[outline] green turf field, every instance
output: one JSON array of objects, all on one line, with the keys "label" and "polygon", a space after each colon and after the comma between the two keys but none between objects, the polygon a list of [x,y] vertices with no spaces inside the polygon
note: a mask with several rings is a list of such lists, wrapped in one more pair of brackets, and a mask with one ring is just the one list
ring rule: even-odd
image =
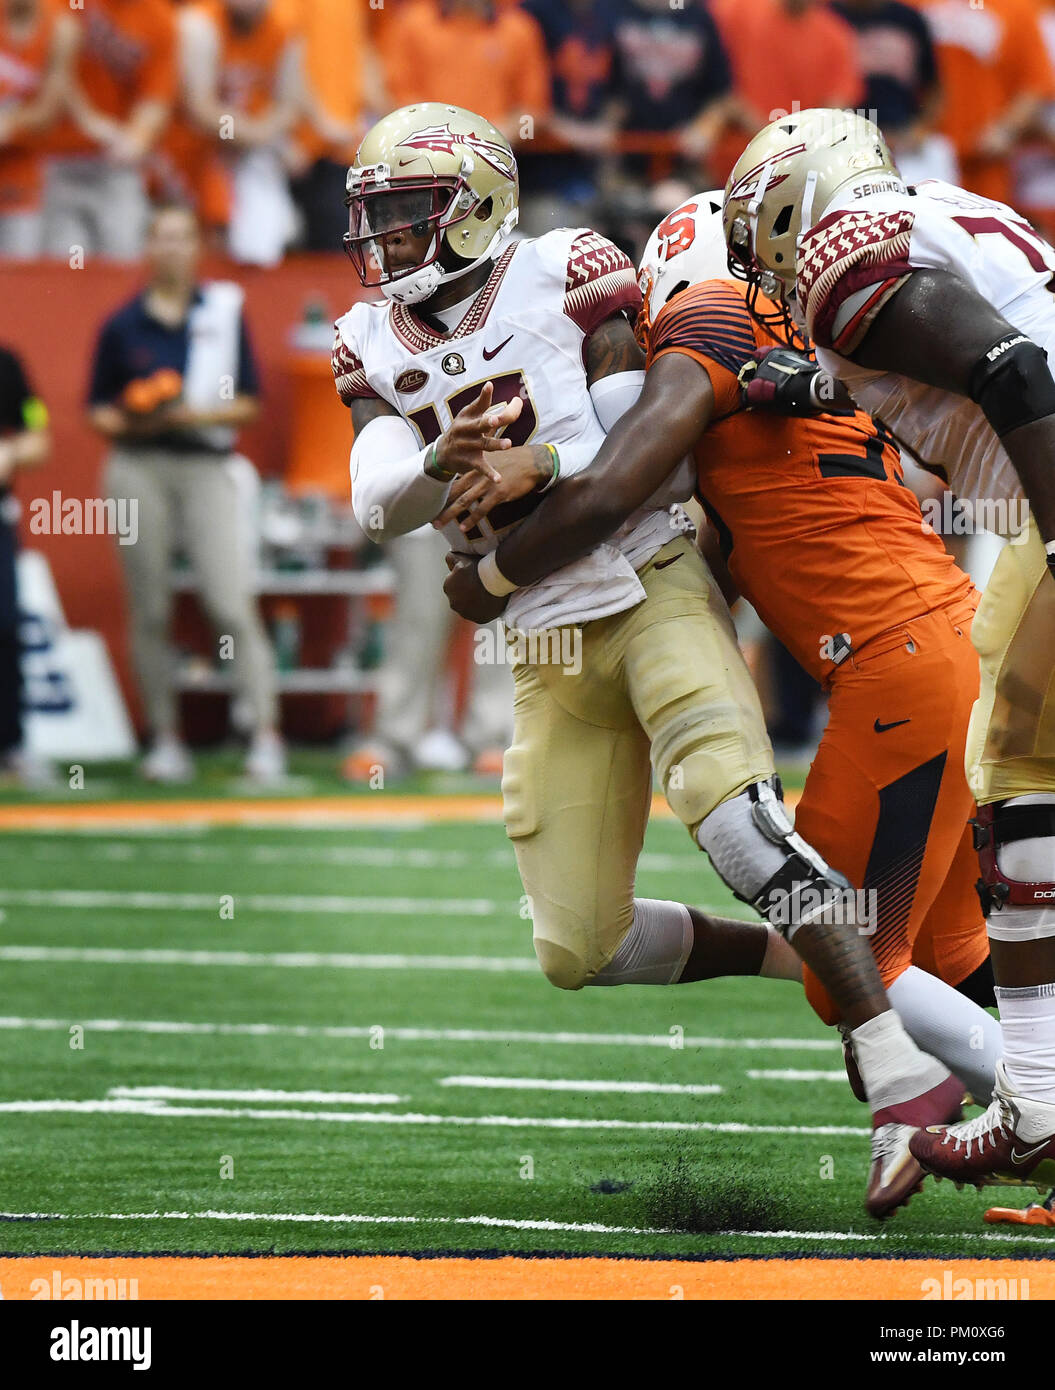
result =
[{"label": "green turf field", "polygon": [[[661,989],[555,991],[535,968],[512,855],[498,824],[421,825],[392,829],[210,829],[193,825],[0,834],[0,1236],[0,1253],[483,1250],[702,1255],[741,1253],[997,1255],[1052,1252],[1055,1234],[981,1225],[990,1197],[932,1185],[882,1228],[863,1213],[868,1117],[842,1080],[840,1051],[792,985],[734,981]],[[728,910],[732,900],[674,823],[651,826],[638,890]],[[544,1088],[555,1081],[608,1083],[590,1091]],[[1022,1188],[997,1199],[1021,1206],[1034,1195]]]}]

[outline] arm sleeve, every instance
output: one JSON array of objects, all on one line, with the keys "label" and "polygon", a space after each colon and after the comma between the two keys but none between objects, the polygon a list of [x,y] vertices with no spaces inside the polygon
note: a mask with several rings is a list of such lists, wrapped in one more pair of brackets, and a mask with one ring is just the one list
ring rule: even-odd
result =
[{"label": "arm sleeve", "polygon": [[260,395],[260,383],[257,363],[246,321],[243,313],[240,325],[239,358],[239,373],[237,385],[237,394],[255,397]]},{"label": "arm sleeve", "polygon": [[352,507],[357,520],[365,533],[378,543],[406,534],[432,521],[443,508],[450,484],[428,477],[423,471],[425,448],[418,448],[418,439],[410,425],[400,417],[386,415],[372,419],[356,437],[350,457]]},{"label": "arm sleeve", "polygon": [[718,281],[711,281],[677,295],[660,313],[652,327],[649,346],[649,364],[668,352],[678,352],[693,358],[708,372],[715,398],[715,419],[721,419],[740,408],[738,373],[759,347],[744,297],[733,285]]}]

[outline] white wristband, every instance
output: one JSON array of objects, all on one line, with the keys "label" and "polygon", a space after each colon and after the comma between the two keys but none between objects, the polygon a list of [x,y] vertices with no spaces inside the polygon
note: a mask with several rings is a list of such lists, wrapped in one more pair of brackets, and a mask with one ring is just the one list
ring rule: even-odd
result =
[{"label": "white wristband", "polygon": [[487,553],[479,563],[477,573],[481,583],[486,590],[495,597],[504,597],[516,591],[520,586],[510,581],[501,573],[496,560],[496,552],[492,551]]},{"label": "white wristband", "polygon": [[1045,543],[1045,549],[1046,555],[1050,558],[1055,559],[1055,540]]}]

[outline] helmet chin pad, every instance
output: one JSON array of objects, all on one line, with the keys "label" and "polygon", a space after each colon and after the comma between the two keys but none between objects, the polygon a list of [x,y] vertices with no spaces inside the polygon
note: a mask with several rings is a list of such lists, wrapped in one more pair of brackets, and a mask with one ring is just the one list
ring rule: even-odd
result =
[{"label": "helmet chin pad", "polygon": [[382,295],[389,301],[404,304],[420,303],[432,296],[447,275],[437,259],[415,271],[394,281],[386,281],[377,286]]}]

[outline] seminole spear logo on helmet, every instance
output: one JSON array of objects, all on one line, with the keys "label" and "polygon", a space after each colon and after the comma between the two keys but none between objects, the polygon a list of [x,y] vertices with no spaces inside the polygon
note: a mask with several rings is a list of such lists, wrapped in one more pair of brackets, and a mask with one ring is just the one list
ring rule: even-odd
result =
[{"label": "seminole spear logo on helmet", "polygon": [[430,126],[416,132],[399,142],[398,148],[408,148],[449,153],[453,153],[456,146],[467,147],[499,173],[507,176],[511,175],[516,166],[515,158],[508,147],[472,133],[460,134],[453,132],[448,124]]}]

